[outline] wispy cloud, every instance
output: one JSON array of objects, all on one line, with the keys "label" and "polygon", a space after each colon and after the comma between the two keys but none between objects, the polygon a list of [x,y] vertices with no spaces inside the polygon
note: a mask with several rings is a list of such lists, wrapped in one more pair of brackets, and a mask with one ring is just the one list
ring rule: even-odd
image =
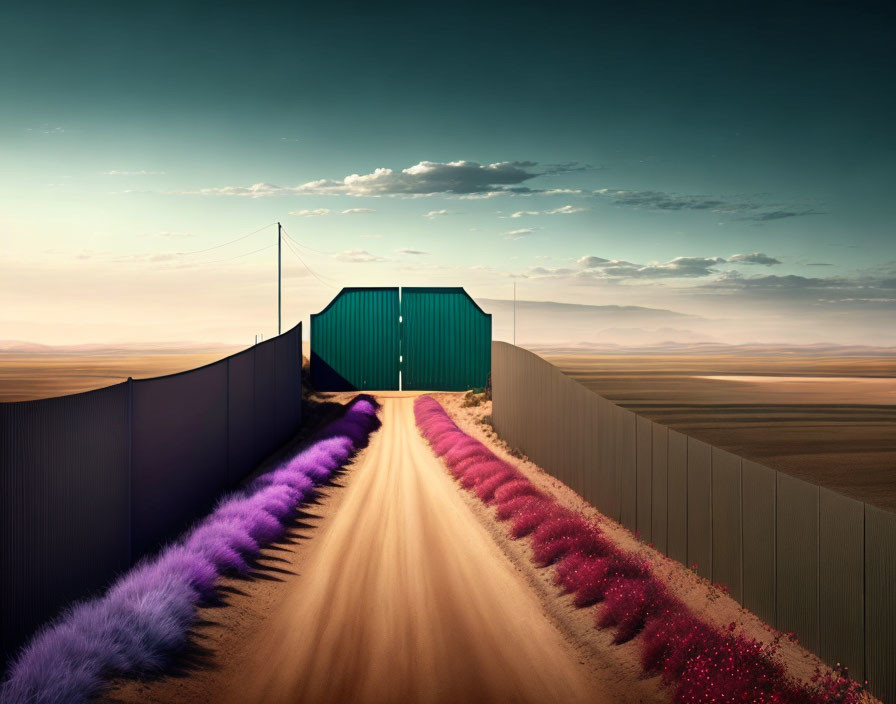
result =
[{"label": "wispy cloud", "polygon": [[580,281],[588,281],[684,279],[699,279],[715,275],[741,277],[736,270],[721,272],[719,267],[728,264],[777,265],[780,261],[763,253],[751,254],[736,254],[730,257],[704,257],[682,256],[663,262],[652,262],[648,264],[642,264],[616,259],[609,259],[593,255],[583,256],[575,262],[575,267],[564,266],[552,268],[536,267],[529,270],[528,275],[536,277],[567,278],[571,277]]},{"label": "wispy cloud", "polygon": [[773,275],[745,276],[736,271],[726,271],[710,282],[703,285],[707,288],[736,289],[790,290],[799,289],[825,289],[842,287],[849,284],[845,278],[837,277],[826,278],[806,277],[798,275]]},{"label": "wispy cloud", "polygon": [[351,208],[340,211],[344,215],[365,214],[375,213],[376,210],[369,208]]},{"label": "wispy cloud", "polygon": [[387,258],[375,255],[366,250],[356,249],[350,249],[339,253],[334,257],[338,260],[347,263],[372,263],[389,261]]},{"label": "wispy cloud", "polygon": [[431,219],[449,214],[451,211],[444,209],[440,209],[436,210],[431,210],[424,214],[423,216]]},{"label": "wispy cloud", "polygon": [[570,205],[565,205],[560,207],[546,210],[523,210],[512,213],[509,218],[519,218],[528,216],[549,215],[566,215],[584,212],[587,208]]},{"label": "wispy cloud", "polygon": [[806,209],[807,210],[777,210],[753,214],[737,218],[740,220],[750,220],[758,222],[766,222],[789,218],[824,214],[824,212]]},{"label": "wispy cloud", "polygon": [[330,209],[322,208],[316,209],[306,209],[295,211],[289,211],[289,214],[302,217],[310,217],[321,216],[329,214],[331,211]]},{"label": "wispy cloud", "polygon": [[727,263],[733,263],[771,266],[781,264],[781,261],[760,252],[745,254],[735,254],[727,259]]},{"label": "wispy cloud", "polygon": [[166,175],[165,171],[135,170],[112,170],[103,172],[104,175],[115,176],[130,176],[153,175]]},{"label": "wispy cloud", "polygon": [[60,126],[52,126],[45,124],[41,126],[34,128],[31,127],[25,128],[27,132],[46,135],[57,135],[67,133],[66,129]]},{"label": "wispy cloud", "polygon": [[592,192],[595,196],[607,199],[616,205],[643,209],[667,211],[702,211],[718,213],[745,213],[737,220],[750,220],[758,222],[766,222],[787,218],[823,214],[819,211],[808,209],[780,209],[768,210],[771,206],[753,200],[702,195],[690,195],[648,190],[643,191],[602,188]]},{"label": "wispy cloud", "polygon": [[412,255],[416,256],[423,255],[428,255],[429,253],[425,251],[406,248],[395,250],[395,253],[401,255]]},{"label": "wispy cloud", "polygon": [[505,233],[505,239],[520,239],[529,235],[535,232],[535,228],[522,228],[520,229],[511,230]]},{"label": "wispy cloud", "polygon": [[733,211],[751,210],[759,207],[756,203],[746,202],[729,202],[721,199],[700,195],[683,195],[654,191],[617,190],[604,188],[593,191],[595,195],[609,199],[615,204],[649,209],[668,210],[704,210],[717,212],[722,211],[726,212]]}]

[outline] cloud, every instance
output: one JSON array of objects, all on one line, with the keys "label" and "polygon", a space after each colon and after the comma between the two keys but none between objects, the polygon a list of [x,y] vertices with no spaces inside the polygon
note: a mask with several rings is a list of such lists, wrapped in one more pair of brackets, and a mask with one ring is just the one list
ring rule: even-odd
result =
[{"label": "cloud", "polygon": [[561,215],[579,213],[588,209],[571,205],[566,205],[557,208],[539,211],[537,210],[529,210],[517,211],[508,216],[511,218],[518,218],[526,216],[547,215]]},{"label": "cloud", "polygon": [[123,170],[112,170],[103,172],[104,175],[117,176],[125,176],[148,175],[163,175],[167,172],[161,171],[137,170],[133,171]]},{"label": "cloud", "polygon": [[584,211],[588,209],[581,207],[577,207],[570,205],[566,205],[554,209],[543,211],[543,213],[547,215],[564,214],[572,214]]},{"label": "cloud", "polygon": [[389,261],[388,259],[371,253],[367,250],[355,249],[350,249],[339,253],[334,257],[340,261],[348,263],[368,263]]},{"label": "cloud", "polygon": [[588,255],[590,256],[584,256],[577,261],[577,264],[583,269],[595,268],[610,262],[610,260],[604,258]]},{"label": "cloud", "polygon": [[594,191],[595,195],[611,199],[614,204],[653,209],[668,210],[708,210],[715,211],[726,210],[733,207],[737,210],[746,209],[752,209],[759,206],[751,203],[730,204],[725,201],[704,196],[670,194],[657,191],[616,190],[604,188]]},{"label": "cloud", "polygon": [[340,211],[344,215],[357,214],[367,214],[377,212],[373,209],[367,208],[351,208]]},{"label": "cloud", "polygon": [[703,211],[719,213],[747,213],[737,220],[750,220],[758,222],[766,222],[784,218],[823,214],[813,210],[765,210],[768,206],[750,200],[734,200],[702,195],[686,195],[654,191],[623,190],[603,188],[593,191],[593,195],[608,199],[615,205],[655,210],[674,211]]},{"label": "cloud", "polygon": [[614,275],[622,275],[628,278],[665,278],[669,277],[680,278],[697,278],[710,275],[716,271],[715,267],[719,264],[726,262],[721,258],[691,257],[677,257],[667,262],[650,264],[640,267],[635,267],[635,271],[627,272],[622,269]]},{"label": "cloud", "polygon": [[607,281],[673,279],[678,278],[687,279],[705,277],[719,273],[718,266],[728,261],[722,257],[677,257],[665,262],[655,262],[647,264],[639,264],[623,260],[609,259],[587,254],[576,261],[576,268],[563,267],[551,268],[538,267],[529,270],[528,274],[543,277],[572,277],[581,281]]},{"label": "cloud", "polygon": [[327,215],[331,212],[329,209],[323,208],[319,208],[317,209],[306,209],[295,211],[290,211],[288,214],[303,217],[310,217]]},{"label": "cloud", "polygon": [[733,263],[770,266],[782,264],[780,260],[771,257],[761,252],[746,254],[736,254],[725,260],[729,263]]},{"label": "cloud", "polygon": [[505,233],[505,238],[510,239],[519,239],[529,235],[536,231],[534,228],[522,228],[520,229],[511,230]]},{"label": "cloud", "polygon": [[37,133],[47,135],[53,135],[64,134],[67,130],[60,126],[52,127],[44,123],[41,127],[35,128],[30,127],[26,128],[27,132]]},{"label": "cloud", "polygon": [[424,214],[424,217],[430,218],[434,218],[449,214],[451,211],[444,209],[440,209],[438,210],[431,210]]},{"label": "cloud", "polygon": [[169,238],[184,238],[195,237],[194,233],[188,232],[159,232],[154,234],[155,236]]},{"label": "cloud", "polygon": [[503,194],[520,194],[541,193],[543,189],[534,189],[522,184],[539,176],[580,170],[578,166],[571,164],[555,165],[547,169],[536,170],[537,163],[530,161],[510,161],[482,164],[472,161],[461,160],[449,162],[422,161],[412,166],[396,171],[390,168],[376,168],[371,174],[349,174],[341,180],[319,179],[296,186],[280,186],[264,182],[257,183],[250,186],[226,186],[178,192],[186,194],[240,196],[256,198],[283,195],[343,195],[372,197],[391,196],[415,197],[442,194],[470,198],[485,198]]},{"label": "cloud", "polygon": [[848,280],[838,277],[826,278],[806,277],[795,275],[772,275],[744,276],[736,271],[726,271],[710,282],[703,285],[707,288],[782,290],[809,289],[823,289],[841,287],[849,284]]},{"label": "cloud", "polygon": [[407,255],[428,255],[429,253],[425,251],[405,248],[396,250],[395,251],[396,254]]},{"label": "cloud", "polygon": [[765,222],[788,218],[823,214],[823,212],[811,210],[794,211],[784,210],[777,210],[759,213],[738,218],[740,220],[750,220],[760,222]]}]

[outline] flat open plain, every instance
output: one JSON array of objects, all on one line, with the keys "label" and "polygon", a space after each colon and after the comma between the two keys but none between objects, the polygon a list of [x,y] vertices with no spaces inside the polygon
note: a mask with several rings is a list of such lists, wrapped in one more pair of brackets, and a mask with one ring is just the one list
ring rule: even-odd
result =
[{"label": "flat open plain", "polygon": [[896,357],[836,357],[790,354],[773,355],[671,354],[543,354],[545,358],[594,391],[650,419],[760,463],[889,510],[896,510]]},{"label": "flat open plain", "polygon": [[29,400],[82,392],[123,382],[129,377],[144,378],[165,375],[188,370],[222,359],[231,351],[218,351],[205,352],[70,354],[32,354],[0,352],[0,402]]}]

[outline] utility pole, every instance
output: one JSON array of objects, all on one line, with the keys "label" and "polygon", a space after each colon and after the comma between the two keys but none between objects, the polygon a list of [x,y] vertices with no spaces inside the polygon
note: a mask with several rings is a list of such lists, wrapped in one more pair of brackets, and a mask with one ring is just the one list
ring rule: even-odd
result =
[{"label": "utility pole", "polygon": [[278,222],[278,273],[278,335],[281,334],[282,288],[282,271],[281,267],[282,257],[282,232],[281,223]]},{"label": "utility pole", "polygon": [[514,280],[513,285],[513,341],[514,347],[516,344],[516,283]]}]

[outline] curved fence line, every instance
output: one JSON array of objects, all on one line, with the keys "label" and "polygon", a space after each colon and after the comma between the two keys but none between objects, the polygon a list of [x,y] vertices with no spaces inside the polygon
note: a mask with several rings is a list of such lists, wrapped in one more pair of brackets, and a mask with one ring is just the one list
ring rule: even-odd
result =
[{"label": "curved fence line", "polygon": [[492,343],[492,422],[500,436],[595,506],[670,557],[695,568],[703,577],[725,585],[741,604],[781,631],[796,633],[802,644],[831,664],[843,663],[856,680],[868,680],[870,690],[885,702],[896,703],[896,515],[752,462],[639,416],[594,393],[537,355],[507,343]]},{"label": "curved fence line", "polygon": [[214,599],[221,575],[250,575],[264,546],[281,539],[298,506],[314,497],[314,486],[326,482],[359,448],[366,446],[370,433],[379,426],[376,400],[361,395],[346,407],[344,414],[320,431],[308,446],[254,479],[248,486],[225,495],[212,513],[206,516],[175,541],[122,575],[105,594],[71,607],[30,641],[11,667],[9,679],[0,685],[0,700],[9,704],[87,703],[102,693],[111,678],[159,674],[187,644],[190,629],[195,625],[199,608]]},{"label": "curved fence line", "polygon": [[0,404],[0,662],[5,664],[18,646],[40,625],[67,603],[94,594],[140,558],[183,530],[192,520],[208,511],[222,491],[235,485],[296,432],[301,420],[301,323],[285,333],[239,353],[196,369],[162,377],[129,381],[93,391],[54,398]]}]

